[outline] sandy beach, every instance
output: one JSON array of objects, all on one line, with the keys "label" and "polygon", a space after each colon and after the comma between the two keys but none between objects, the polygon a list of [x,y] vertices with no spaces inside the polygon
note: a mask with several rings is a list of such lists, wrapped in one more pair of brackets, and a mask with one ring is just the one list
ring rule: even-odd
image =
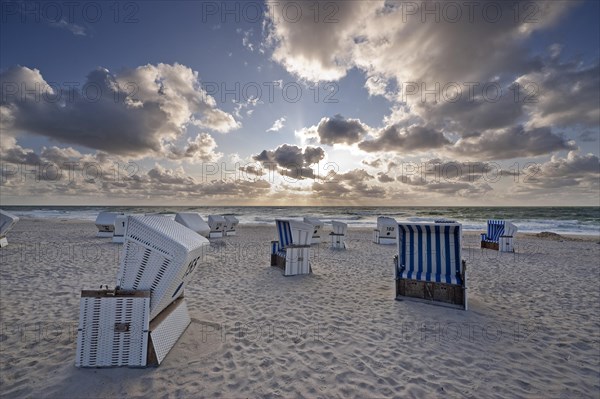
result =
[{"label": "sandy beach", "polygon": [[371,230],[350,228],[347,251],[332,251],[326,242],[312,248],[312,276],[284,277],[279,269],[269,266],[269,242],[274,236],[274,227],[241,225],[237,236],[212,240],[202,265],[185,293],[193,322],[160,367],[144,369],[78,369],[74,366],[80,290],[115,283],[121,245],[95,237],[96,228],[92,222],[31,219],[23,218],[8,235],[9,246],[1,249],[0,388],[2,398],[226,397],[309,398],[439,398],[600,398],[600,237],[588,237],[556,240],[518,235],[515,255],[480,249],[477,233],[465,233],[462,253],[468,264],[468,312],[419,303],[394,301],[394,276],[392,260],[397,248],[371,243]]}]

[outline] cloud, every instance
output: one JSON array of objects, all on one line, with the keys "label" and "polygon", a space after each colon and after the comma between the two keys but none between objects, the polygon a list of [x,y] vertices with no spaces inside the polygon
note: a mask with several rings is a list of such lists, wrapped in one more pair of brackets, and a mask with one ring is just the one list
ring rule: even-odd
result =
[{"label": "cloud", "polygon": [[382,160],[379,158],[374,158],[376,159],[368,160],[362,160],[361,162],[365,165],[375,168],[380,168],[382,164]]},{"label": "cloud", "polygon": [[43,146],[38,153],[32,149],[21,147],[15,137],[2,137],[2,144],[0,148],[0,159],[3,165],[2,170],[3,183],[10,180],[19,182],[38,181],[54,181],[58,178],[70,179],[76,171],[85,178],[89,183],[93,183],[96,179],[114,178],[118,173],[125,174],[138,168],[135,163],[126,161],[119,157],[112,156],[103,152],[84,154],[71,147]]},{"label": "cloud", "polygon": [[[340,1],[321,3],[316,20],[314,4],[290,1],[268,2],[267,43],[274,48],[272,58],[292,73],[310,81],[340,80],[350,68],[357,67],[373,76],[385,79],[393,78],[398,82],[419,81],[464,82],[479,81],[507,73],[525,72],[537,66],[536,59],[530,59],[522,44],[534,31],[544,29],[552,25],[574,5],[570,2],[524,1],[510,2],[481,1],[470,11],[464,3],[455,3],[460,13],[458,20],[453,20],[453,9],[444,14],[445,2],[430,2]],[[515,18],[514,6],[522,12],[535,10],[534,23],[524,18]],[[441,18],[436,21],[436,15],[427,14],[433,7]],[[493,17],[499,7],[500,18]]]},{"label": "cloud", "polygon": [[378,172],[377,177],[378,181],[382,183],[387,183],[394,182],[395,180],[394,178],[383,172]]},{"label": "cloud", "polygon": [[[415,114],[420,116],[422,120],[427,121],[428,125],[445,131],[455,132],[464,137],[478,135],[483,131],[508,127],[517,123],[525,116],[523,98],[519,99],[509,86],[502,87],[496,83],[491,83],[486,86],[478,85],[478,89],[473,88],[473,93],[469,93],[468,87],[456,88],[455,94],[445,92],[441,89],[436,93],[437,101],[424,101],[419,99],[415,101],[412,109]],[[458,97],[448,100],[443,96],[454,96]]]},{"label": "cloud", "polygon": [[585,130],[580,133],[578,137],[582,142],[594,142],[598,141],[600,135],[597,131],[595,132],[594,132],[590,130]]},{"label": "cloud", "polygon": [[375,178],[363,169],[356,169],[343,173],[336,174],[323,182],[314,182],[312,186],[313,195],[319,198],[326,198],[338,200],[351,200],[355,201],[365,198],[385,198],[386,191],[383,187],[367,183],[375,179]]},{"label": "cloud", "polygon": [[550,200],[554,203],[561,204],[561,203],[589,205],[597,206],[598,193],[600,189],[600,161],[597,155],[591,154],[582,154],[577,151],[570,151],[566,157],[553,156],[550,160],[540,163],[531,163],[525,166],[519,177],[519,183],[509,188],[508,193],[514,199],[528,201],[546,201]]},{"label": "cloud", "polygon": [[524,101],[527,97],[525,105],[530,114],[529,126],[536,127],[553,125],[558,126],[580,125],[588,127],[597,127],[600,120],[600,63],[597,62],[593,65],[582,66],[580,62],[568,62],[562,63],[552,60],[540,70],[522,76],[517,80],[520,85],[520,94]]},{"label": "cloud", "polygon": [[214,162],[224,154],[216,152],[217,145],[213,137],[206,133],[202,133],[197,135],[194,139],[188,138],[187,143],[183,148],[172,144],[167,145],[162,152],[166,157],[172,160],[187,160],[191,162]]},{"label": "cloud", "polygon": [[314,171],[310,166],[319,162],[325,157],[325,151],[320,147],[309,147],[303,148],[293,145],[284,144],[273,150],[264,150],[259,154],[252,156],[252,159],[263,164],[266,168],[270,168],[274,165],[279,167],[278,172],[282,175],[296,179],[311,178],[316,178],[317,176]]},{"label": "cloud", "polygon": [[286,122],[286,117],[284,116],[274,121],[273,125],[268,129],[267,128],[266,132],[276,132],[280,130],[284,127],[284,123]]},{"label": "cloud", "polygon": [[586,189],[591,193],[595,192],[597,194],[600,182],[600,161],[597,155],[591,154],[582,155],[576,151],[570,151],[565,158],[554,156],[548,161],[540,164],[532,164],[527,166],[524,171],[524,186],[520,191],[528,191],[540,189],[549,189],[551,190],[569,187],[570,189],[575,187]]},{"label": "cloud", "polygon": [[317,142],[328,145],[341,144],[346,144],[350,145],[359,142],[367,132],[368,127],[358,119],[348,119],[337,113],[333,118],[325,117],[321,119],[317,126],[313,126],[296,133],[307,138],[315,138]]},{"label": "cloud", "polygon": [[50,27],[65,29],[69,31],[73,34],[77,36],[86,36],[87,34],[86,29],[82,26],[74,23],[70,23],[62,17],[59,21],[55,22],[48,22]]},{"label": "cloud", "polygon": [[239,170],[249,175],[253,175],[259,177],[264,176],[266,173],[263,169],[256,165],[245,165],[247,166],[243,166],[239,167]]},{"label": "cloud", "polygon": [[364,151],[371,152],[390,151],[388,152],[397,151],[425,151],[442,147],[450,143],[443,133],[424,126],[413,126],[406,128],[402,128],[398,125],[392,125],[379,132],[373,140],[366,140],[359,143],[359,148]]},{"label": "cloud", "polygon": [[489,131],[479,136],[459,139],[449,150],[450,153],[464,158],[494,160],[507,159],[536,156],[562,150],[571,150],[576,148],[575,143],[553,133],[549,127],[543,127],[527,130],[522,125],[496,131]]},{"label": "cloud", "polygon": [[[179,64],[147,65],[114,73],[100,68],[89,73],[83,85],[63,87],[48,84],[37,69],[17,66],[0,73],[1,88],[0,113],[8,118],[1,124],[2,134],[15,135],[26,133],[40,135],[63,143],[79,145],[113,154],[134,157],[162,155],[165,147],[172,148],[174,142],[185,135],[188,126],[197,125],[220,132],[225,132],[240,126],[232,116],[216,108],[214,99],[201,88],[197,72]],[[214,144],[203,135],[204,139],[196,142]]]},{"label": "cloud", "polygon": [[193,120],[193,123],[197,126],[210,129],[222,133],[226,133],[230,131],[235,130],[241,127],[241,123],[235,120],[233,116],[219,109],[214,108],[204,111],[204,117],[199,120]]},{"label": "cloud", "polygon": [[[324,81],[337,80],[345,76],[348,67],[346,58],[350,52],[356,23],[361,24],[364,17],[362,10],[368,8],[370,2],[332,2],[327,5],[323,3],[315,4],[319,7],[326,6],[328,10],[321,10],[317,23],[309,16],[314,15],[314,11],[309,4],[304,2],[283,1],[281,2],[267,2],[268,11],[267,15],[276,17],[267,19],[267,43],[275,48],[271,57],[281,64],[290,72],[304,79],[315,81]],[[332,14],[331,18],[325,18]]]}]

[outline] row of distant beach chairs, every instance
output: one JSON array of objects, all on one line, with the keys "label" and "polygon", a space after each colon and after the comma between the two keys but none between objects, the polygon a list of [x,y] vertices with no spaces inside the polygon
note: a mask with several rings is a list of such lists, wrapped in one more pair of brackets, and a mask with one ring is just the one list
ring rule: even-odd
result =
[{"label": "row of distant beach chairs", "polygon": [[[236,230],[240,221],[235,216],[227,215],[209,215],[207,224],[199,213],[192,212],[176,213],[175,221],[202,236],[208,238],[219,238],[236,235]],[[100,212],[96,219],[95,223],[98,230],[97,237],[108,238],[112,237],[113,242],[120,243],[124,243],[127,224],[128,216],[162,216],[159,214],[127,214],[115,212]]]}]

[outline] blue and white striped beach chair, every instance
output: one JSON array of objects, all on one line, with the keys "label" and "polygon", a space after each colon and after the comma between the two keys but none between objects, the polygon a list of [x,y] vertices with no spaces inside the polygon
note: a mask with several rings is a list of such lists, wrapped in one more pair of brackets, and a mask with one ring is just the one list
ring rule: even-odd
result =
[{"label": "blue and white striped beach chair", "polygon": [[408,299],[431,302],[441,305],[467,309],[466,278],[466,263],[461,258],[462,225],[458,223],[398,223],[398,254],[395,258],[396,292],[396,300]]},{"label": "blue and white striped beach chair", "polygon": [[313,230],[313,226],[309,224],[292,220],[276,220],[277,234],[277,240],[271,242],[271,266],[276,266],[282,268],[285,276],[304,274],[308,274],[312,272],[311,266],[309,260],[311,239]]},{"label": "blue and white striped beach chair", "polygon": [[[481,248],[484,248],[497,250],[501,250],[505,252],[513,252],[513,238],[517,231],[517,227],[512,223],[501,220],[488,220],[487,225],[487,233],[481,233]],[[501,240],[503,245],[500,245]]]}]

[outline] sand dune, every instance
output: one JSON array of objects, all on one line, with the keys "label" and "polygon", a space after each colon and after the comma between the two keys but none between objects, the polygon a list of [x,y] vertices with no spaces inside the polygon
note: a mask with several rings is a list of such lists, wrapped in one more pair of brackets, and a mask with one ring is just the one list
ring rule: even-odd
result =
[{"label": "sand dune", "polygon": [[312,251],[312,276],[283,277],[279,269],[269,267],[269,245],[275,227],[240,226],[238,236],[214,241],[186,294],[193,322],[160,367],[147,369],[78,369],[74,367],[80,289],[115,283],[120,245],[94,237],[96,229],[92,222],[24,219],[11,232],[8,247],[1,249],[1,282],[0,390],[3,397],[109,398],[116,397],[286,397],[369,398],[373,397],[572,398],[600,397],[600,279],[598,237],[576,241],[555,241],[519,235],[516,255],[478,249],[478,235],[466,234],[463,253],[468,263],[470,308],[467,312],[423,304],[394,301],[393,246],[379,246],[370,242],[370,230],[349,230],[348,251],[332,251],[325,242]]}]

